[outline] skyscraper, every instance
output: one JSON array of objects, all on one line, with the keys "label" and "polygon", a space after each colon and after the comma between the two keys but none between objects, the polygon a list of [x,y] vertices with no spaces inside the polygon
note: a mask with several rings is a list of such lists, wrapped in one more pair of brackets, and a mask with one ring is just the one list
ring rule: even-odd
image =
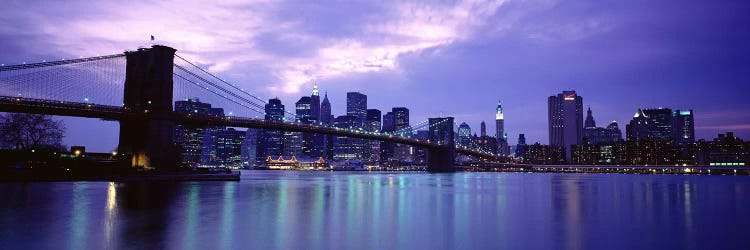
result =
[{"label": "skyscraper", "polygon": [[[381,145],[380,141],[374,140],[367,140],[365,143],[364,159],[366,163],[375,164],[379,163],[381,151],[380,146]],[[381,131],[381,111],[377,109],[367,109],[367,121],[365,127],[365,131],[372,132],[377,132]]]},{"label": "skyscraper", "polygon": [[524,134],[519,134],[518,141],[517,145],[516,146],[515,156],[518,157],[523,157],[528,147],[528,146],[526,143],[526,139]]},{"label": "skyscraper", "polygon": [[481,131],[480,136],[483,137],[487,135],[486,132],[486,125],[484,121],[482,121],[480,125],[480,127]]},{"label": "skyscraper", "polygon": [[244,131],[239,131],[232,128],[226,128],[218,131],[217,136],[216,163],[215,165],[219,166],[235,168],[241,168],[241,163],[242,147],[246,132]]},{"label": "skyscraper", "polygon": [[[395,143],[387,142],[381,142],[381,154],[380,159],[381,163],[385,163],[386,165],[390,165],[395,158]],[[387,113],[383,115],[382,126],[382,131],[385,132],[391,133],[396,131],[395,120],[395,115],[392,111]]]},{"label": "skyscraper", "polygon": [[[363,159],[363,154],[362,156],[363,148],[363,140],[361,139],[339,136],[335,136],[333,146],[333,160],[359,160]],[[337,116],[334,120],[333,126],[338,128],[349,129],[355,128],[358,123],[358,118],[354,116],[346,115],[341,116]]]},{"label": "skyscraper", "polygon": [[[410,125],[409,109],[405,107],[393,107],[392,110],[394,121],[393,119],[395,131],[401,136],[408,137],[413,137],[413,132]],[[408,145],[402,144],[396,144],[393,151],[394,155],[393,156],[394,160],[404,163],[412,162],[412,147]]]},{"label": "skyscraper", "polygon": [[660,141],[671,142],[672,140],[672,110],[668,108],[647,109],[643,109],[638,108],[631,122],[626,126],[627,140],[642,139],[651,139]]},{"label": "skyscraper", "polygon": [[[201,162],[201,153],[203,149],[204,128],[200,127],[195,127],[183,125],[175,125],[174,143],[179,146],[181,153],[181,157],[182,165],[185,166],[195,167]],[[211,108],[210,104],[201,102],[197,99],[186,99],[179,101],[175,101],[174,112],[186,114],[208,114]]]},{"label": "skyscraper", "polygon": [[501,155],[508,155],[509,153],[507,139],[507,135],[504,130],[504,115],[502,106],[499,101],[496,110],[496,136],[499,148],[498,151]]},{"label": "skyscraper", "polygon": [[[258,148],[258,160],[261,162],[265,161],[268,156],[275,158],[283,154],[283,145],[282,141],[283,135],[282,131],[268,130],[262,130],[261,136],[259,136],[259,144],[262,144]],[[265,106],[265,120],[284,121],[284,106],[278,98],[270,99]]]},{"label": "skyscraper", "polygon": [[249,167],[253,167],[258,165],[257,159],[258,157],[258,138],[260,129],[249,128],[246,132],[242,147],[242,152],[241,150],[243,165]]},{"label": "skyscraper", "polygon": [[594,118],[593,119],[591,108],[589,107],[587,111],[587,116],[586,116],[584,128],[595,128],[596,126],[596,124]]},{"label": "skyscraper", "polygon": [[321,102],[319,94],[318,86],[314,85],[311,96],[310,97],[310,116],[312,117],[313,123],[319,123],[321,120]]},{"label": "skyscraper", "polygon": [[[297,122],[304,124],[312,124],[316,123],[315,119],[312,114],[312,98],[307,96],[302,96],[295,104],[295,110],[296,118]],[[293,132],[292,136],[299,137],[297,138],[293,138],[297,141],[301,142],[299,153],[301,154],[296,154],[297,152],[293,152],[295,156],[299,157],[303,156],[308,157],[314,157],[312,154],[314,146],[313,143],[313,133],[307,133]],[[296,148],[296,145],[292,146]]]},{"label": "skyscraper", "polygon": [[354,117],[357,121],[356,128],[363,128],[366,119],[367,113],[367,96],[358,92],[347,92],[347,115]]},{"label": "skyscraper", "polygon": [[464,122],[463,122],[459,125],[458,130],[458,141],[456,142],[459,146],[466,147],[470,147],[471,133],[471,129],[469,125]]},{"label": "skyscraper", "polygon": [[[332,124],[333,117],[331,114],[331,105],[326,92],[323,101],[321,102],[320,113],[320,121],[322,125],[331,126]],[[327,159],[333,159],[333,147],[334,137],[331,135],[321,135],[323,145],[321,154]]]},{"label": "skyscraper", "polygon": [[693,110],[674,110],[672,115],[673,135],[674,144],[682,146],[695,142],[694,121],[694,117]]},{"label": "skyscraper", "polygon": [[548,98],[549,141],[551,146],[558,146],[563,148],[565,152],[566,158],[569,162],[571,158],[571,145],[581,144],[583,136],[583,102],[582,97],[577,95],[575,91],[563,91],[562,93]]},{"label": "skyscraper", "polygon": [[323,100],[320,107],[320,120],[323,125],[330,125],[332,122],[331,105],[329,101],[327,96],[327,92],[326,92]]}]

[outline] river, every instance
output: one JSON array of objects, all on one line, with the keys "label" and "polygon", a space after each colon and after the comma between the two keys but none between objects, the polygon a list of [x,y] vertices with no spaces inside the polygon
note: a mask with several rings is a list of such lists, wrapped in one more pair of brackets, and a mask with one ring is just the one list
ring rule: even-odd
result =
[{"label": "river", "polygon": [[458,173],[450,174],[280,171],[243,171],[240,182],[126,183],[88,182],[0,183],[0,249],[750,249],[750,176],[514,173]]}]

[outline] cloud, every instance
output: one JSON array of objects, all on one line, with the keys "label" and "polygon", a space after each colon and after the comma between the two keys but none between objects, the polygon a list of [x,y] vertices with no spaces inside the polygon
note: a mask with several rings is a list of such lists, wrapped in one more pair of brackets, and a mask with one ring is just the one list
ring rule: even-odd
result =
[{"label": "cloud", "polygon": [[[372,9],[381,12],[368,14],[355,21],[363,6],[350,6],[349,12],[332,14],[347,15],[353,26],[347,34],[330,35],[319,31],[327,28],[310,29],[317,24],[313,20],[323,20],[326,16],[303,16],[290,15],[301,9],[313,11],[331,7],[324,3],[288,3],[273,1],[221,1],[217,2],[185,1],[128,2],[126,6],[112,2],[82,2],[60,3],[52,1],[43,4],[48,7],[38,13],[33,3],[14,2],[1,13],[7,16],[0,20],[3,27],[0,31],[5,34],[31,33],[43,35],[51,39],[34,43],[77,57],[113,53],[148,45],[149,35],[155,35],[157,43],[175,47],[182,56],[214,72],[235,75],[239,71],[249,71],[243,67],[249,62],[264,65],[274,78],[265,80],[268,92],[298,93],[301,86],[315,79],[340,77],[346,74],[398,70],[398,58],[402,55],[449,44],[470,37],[473,29],[483,24],[505,1],[466,0],[451,3],[386,2]],[[289,53],[286,43],[302,47],[305,53]],[[10,24],[24,23],[23,28]],[[265,39],[273,42],[263,43]]]}]

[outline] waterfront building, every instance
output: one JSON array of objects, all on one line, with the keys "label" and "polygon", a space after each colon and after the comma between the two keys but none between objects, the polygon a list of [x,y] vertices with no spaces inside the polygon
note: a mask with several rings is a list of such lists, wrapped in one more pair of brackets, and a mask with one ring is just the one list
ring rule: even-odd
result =
[{"label": "waterfront building", "polygon": [[544,165],[558,165],[565,164],[565,151],[563,147],[559,146],[547,145],[543,145],[538,142],[529,146],[523,156],[523,162],[527,164]]},{"label": "waterfront building", "polygon": [[584,138],[588,140],[588,142],[594,145],[599,144],[603,142],[612,142],[622,140],[622,134],[616,121],[612,121],[606,128],[597,127],[590,108],[587,111],[584,130]]},{"label": "waterfront building", "polygon": [[458,130],[458,139],[456,143],[460,146],[470,148],[473,143],[470,141],[472,140],[471,129],[469,125],[464,122],[463,122],[459,125]]},{"label": "waterfront building", "polygon": [[728,132],[725,134],[719,134],[716,138],[709,142],[700,142],[700,147],[696,156],[698,164],[721,167],[733,167],[740,166],[745,167],[750,166],[750,144],[735,136],[733,132]]},{"label": "waterfront building", "polygon": [[498,147],[499,147],[497,151],[500,155],[507,156],[509,152],[507,133],[505,133],[504,126],[504,115],[502,106],[499,101],[496,110],[496,135]]},{"label": "waterfront building", "polygon": [[[331,113],[331,105],[326,92],[323,99],[321,103],[320,114],[320,124],[327,126],[332,126],[333,115]],[[333,147],[334,135],[322,135],[322,143],[323,147],[322,150],[322,154],[325,159],[333,159]]]},{"label": "waterfront building", "polygon": [[565,159],[569,161],[571,159],[570,146],[572,145],[581,144],[583,136],[583,98],[574,91],[565,91],[555,96],[548,97],[548,125],[550,146],[555,146],[562,147],[565,153]]},{"label": "waterfront building", "polygon": [[[362,151],[363,153],[363,140],[349,137],[335,136],[334,138],[333,159],[337,161],[346,160],[362,160],[363,158]],[[359,121],[358,117],[347,115],[335,117],[333,125],[334,127],[344,129],[355,129]]]},{"label": "waterfront building", "polygon": [[216,163],[211,165],[232,168],[238,168],[242,167],[242,147],[246,133],[245,131],[239,131],[232,128],[221,129],[217,134],[216,155]]},{"label": "waterfront building", "polygon": [[[381,150],[380,148],[381,142],[376,140],[366,140],[365,143],[364,155],[364,159],[365,163],[373,165],[377,165],[380,161]],[[382,127],[381,116],[381,111],[377,109],[367,109],[367,114],[365,127],[365,131],[370,132],[380,132]]]},{"label": "waterfront building", "polygon": [[366,120],[367,112],[367,96],[361,93],[357,92],[347,92],[347,107],[346,111],[348,116],[355,117],[357,123],[355,125],[356,128],[363,128]]},{"label": "waterfront building", "polygon": [[244,140],[242,145],[241,158],[244,167],[254,167],[259,165],[259,162],[257,161],[258,143],[258,135],[260,130],[252,128],[248,128],[245,134]]},{"label": "waterfront building", "polygon": [[685,146],[691,144],[695,142],[694,119],[694,115],[693,110],[673,110],[672,115],[672,137],[674,141],[675,145],[681,146]]},{"label": "waterfront building", "polygon": [[[270,130],[262,130],[259,137],[260,146],[257,151],[258,162],[259,161],[263,163],[268,156],[277,157],[283,155],[283,138],[284,134],[282,131]],[[279,98],[272,98],[265,106],[265,120],[282,121],[284,120],[284,106]]]},{"label": "waterfront building", "polygon": [[515,155],[517,157],[523,157],[524,154],[528,147],[528,146],[526,143],[526,141],[525,134],[519,134],[518,141],[517,146],[516,144]]},{"label": "waterfront building", "polygon": [[[174,142],[180,152],[181,158],[181,165],[191,167],[195,167],[200,164],[209,162],[216,153],[215,140],[216,142],[216,134],[220,128],[218,127],[197,127],[185,125],[176,125],[174,129]],[[211,104],[201,102],[197,99],[186,99],[175,102],[174,109],[175,113],[202,115],[219,115],[223,116],[223,110],[219,108],[212,108]]]},{"label": "waterfront building", "polygon": [[289,157],[288,160],[281,156],[276,159],[272,159],[270,156],[266,158],[265,163],[268,169],[277,170],[329,170],[331,169],[328,163],[321,157],[314,161],[301,161],[296,158],[296,156]]}]

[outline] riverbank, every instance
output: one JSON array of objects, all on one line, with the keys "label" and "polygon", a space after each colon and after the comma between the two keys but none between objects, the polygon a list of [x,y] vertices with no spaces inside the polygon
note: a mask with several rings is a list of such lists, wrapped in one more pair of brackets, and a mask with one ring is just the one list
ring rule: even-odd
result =
[{"label": "riverbank", "polygon": [[130,172],[122,174],[112,173],[103,174],[99,173],[95,174],[80,174],[70,173],[50,172],[44,173],[28,171],[4,171],[0,176],[0,182],[43,182],[88,181],[103,181],[126,182],[159,181],[239,181],[241,177],[240,171],[213,173],[183,172]]}]

